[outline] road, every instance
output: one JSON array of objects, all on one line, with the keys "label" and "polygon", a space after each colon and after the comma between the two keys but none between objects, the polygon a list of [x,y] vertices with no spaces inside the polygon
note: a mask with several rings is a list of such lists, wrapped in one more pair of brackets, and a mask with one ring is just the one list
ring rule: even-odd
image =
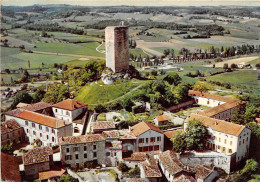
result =
[{"label": "road", "polygon": [[105,51],[100,51],[99,48],[100,47],[102,46],[104,42],[102,40],[102,44],[100,44],[100,45],[96,47],[96,51],[103,54],[106,54]]},{"label": "road", "polygon": [[96,59],[104,59],[104,57],[90,56],[85,55],[71,54],[58,53],[50,52],[35,51],[33,51],[33,53],[38,54],[52,55],[63,56],[67,56],[81,58]]}]

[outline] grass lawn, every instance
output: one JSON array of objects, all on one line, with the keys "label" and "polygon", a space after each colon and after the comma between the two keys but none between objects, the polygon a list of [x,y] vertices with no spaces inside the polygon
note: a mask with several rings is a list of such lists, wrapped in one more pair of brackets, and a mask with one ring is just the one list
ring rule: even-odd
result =
[{"label": "grass lawn", "polygon": [[142,81],[136,80],[132,80],[130,81],[123,81],[119,83],[114,83],[110,85],[105,85],[100,81],[96,84],[97,83],[92,83],[85,86],[81,89],[79,91],[76,95],[75,99],[89,104],[104,104],[104,103],[115,99],[127,93],[134,88],[138,86],[139,86]]},{"label": "grass lawn", "polygon": [[257,59],[253,60],[249,62],[248,63],[252,65],[260,64],[260,57]]},{"label": "grass lawn", "polygon": [[[172,49],[174,48],[168,47],[154,47],[150,48],[150,49],[163,53],[164,53],[164,50],[169,49],[170,49],[171,52],[171,48]],[[174,49],[174,53],[175,55],[179,55],[179,50],[175,49]]]},{"label": "grass lawn", "polygon": [[96,42],[91,42],[91,43],[73,44],[52,43],[37,43],[37,48],[33,49],[37,51],[50,52],[60,53],[71,54],[85,55],[92,56],[105,57],[105,55],[96,51],[95,49],[99,44]]},{"label": "grass lawn", "polygon": [[142,57],[146,57],[148,55],[144,53],[142,49],[138,48],[134,48],[136,49],[129,49],[129,53],[131,53],[136,56],[139,57],[140,54]]}]

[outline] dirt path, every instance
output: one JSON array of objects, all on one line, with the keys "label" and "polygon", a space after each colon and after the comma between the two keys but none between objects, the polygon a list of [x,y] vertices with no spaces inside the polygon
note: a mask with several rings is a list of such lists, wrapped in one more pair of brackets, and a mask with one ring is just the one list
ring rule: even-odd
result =
[{"label": "dirt path", "polygon": [[82,58],[97,59],[104,59],[104,57],[90,56],[84,55],[70,54],[59,53],[49,52],[35,51],[33,51],[33,53],[38,54],[53,55],[62,56],[66,56],[75,57]]},{"label": "dirt path", "polygon": [[[260,57],[258,56],[253,56],[249,57],[244,57],[232,59],[217,63],[215,63],[215,66],[218,67],[223,67],[224,65],[225,64],[229,64],[227,65],[231,66],[231,64],[238,64],[243,62],[246,63],[256,59]],[[212,63],[211,65],[207,65],[204,67],[212,67]]]},{"label": "dirt path", "polygon": [[100,43],[100,45],[96,47],[96,51],[103,54],[107,54],[106,53],[105,51],[100,51],[99,49],[103,44],[104,43],[103,40],[101,45]]}]

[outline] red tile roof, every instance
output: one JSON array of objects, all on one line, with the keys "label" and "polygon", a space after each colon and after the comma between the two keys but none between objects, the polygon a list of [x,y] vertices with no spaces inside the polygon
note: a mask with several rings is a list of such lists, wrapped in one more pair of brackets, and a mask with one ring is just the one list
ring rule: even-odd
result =
[{"label": "red tile roof", "polygon": [[49,116],[34,112],[25,110],[16,117],[18,117],[23,119],[32,121],[36,123],[51,127],[52,128],[58,128],[62,127],[66,125],[71,125],[72,123],[59,119]]},{"label": "red tile roof", "polygon": [[87,106],[87,104],[82,102],[77,101],[72,99],[67,99],[65,100],[53,105],[53,107],[62,108],[60,109],[71,110],[69,111],[75,110],[81,108],[85,106]]},{"label": "red tile roof", "polygon": [[116,130],[104,131],[102,132],[108,140],[109,139],[122,139],[120,140],[125,139],[136,139],[136,138],[133,133],[126,129],[124,130]]},{"label": "red tile roof", "polygon": [[1,122],[1,135],[17,130],[21,128],[21,126],[13,119],[9,120],[8,120],[4,122]]},{"label": "red tile roof", "polygon": [[29,104],[20,102],[16,107],[19,108],[31,105]]},{"label": "red tile roof", "polygon": [[245,126],[225,121],[212,118],[209,117],[196,114],[194,114],[192,113],[189,118],[186,119],[186,121],[191,121],[189,120],[197,119],[201,121],[206,127],[209,127],[216,131],[217,131],[229,134],[236,136],[239,136],[241,132],[242,132],[245,127]]},{"label": "red tile roof", "polygon": [[214,168],[212,168],[202,165],[197,165],[194,169],[196,172],[196,179],[200,179],[205,180],[210,174],[214,172]]},{"label": "red tile roof", "polygon": [[114,123],[111,121],[98,121],[90,123],[92,124],[92,128],[93,130],[106,129],[114,129],[116,128]]},{"label": "red tile roof", "polygon": [[150,123],[145,122],[141,122],[131,127],[131,130],[135,136],[138,136],[144,133],[149,130],[153,130],[160,133],[163,133],[159,128],[154,125]]},{"label": "red tile roof", "polygon": [[159,121],[157,122],[164,121],[168,121],[169,119],[167,115],[158,115],[160,116],[156,116],[156,119]]},{"label": "red tile roof", "polygon": [[32,111],[38,111],[52,106],[51,104],[43,102],[37,102],[39,103],[31,104],[31,105],[16,109],[6,112],[6,115],[15,116],[17,116],[25,110]]},{"label": "red tile roof", "polygon": [[156,178],[154,177],[158,178],[162,177],[162,175],[158,165],[158,161],[151,157],[149,158],[144,161],[139,163],[139,164],[142,168],[144,172],[146,178]]},{"label": "red tile roof", "polygon": [[182,171],[184,171],[183,166],[175,153],[169,150],[164,152],[160,154],[159,153],[159,158],[161,161],[161,163],[166,170],[172,175],[176,174]]},{"label": "red tile roof", "polygon": [[137,161],[143,161],[147,159],[148,157],[147,153],[145,152],[135,152],[131,154],[131,157],[125,158],[124,159],[124,160]]},{"label": "red tile roof", "polygon": [[105,136],[100,134],[87,134],[89,135],[73,136],[67,137],[63,137],[59,138],[59,144],[62,145],[72,144],[87,143],[92,142],[105,141]]},{"label": "red tile roof", "polygon": [[182,174],[174,178],[174,182],[196,182],[196,180],[191,176],[187,174]]},{"label": "red tile roof", "polygon": [[24,165],[28,165],[33,164],[44,162],[50,161],[49,155],[53,155],[53,151],[51,147],[37,147],[39,148],[35,148],[30,150],[23,155],[23,159]]},{"label": "red tile roof", "polygon": [[183,131],[183,129],[175,129],[177,130],[173,130],[164,132],[164,133],[166,136],[166,137],[170,139],[174,137],[174,135],[178,132]]},{"label": "red tile roof", "polygon": [[241,102],[241,104],[246,102],[242,102],[238,100],[236,100],[234,101],[225,103],[218,106],[212,108],[205,111],[199,111],[198,113],[202,115],[208,116],[209,117],[213,116],[217,114],[225,111],[238,106]]},{"label": "red tile roof", "polygon": [[145,178],[131,178],[127,181],[130,182],[149,182],[149,179]]},{"label": "red tile roof", "polygon": [[230,98],[222,96],[215,95],[206,93],[203,93],[199,91],[189,90],[188,94],[192,96],[197,96],[211,99],[225,102],[231,102],[235,100],[238,100],[236,99]]},{"label": "red tile roof", "polygon": [[6,154],[1,152],[1,180],[20,182],[21,182],[21,176],[19,170],[19,166],[18,159],[15,157],[11,155]]},{"label": "red tile roof", "polygon": [[39,172],[39,179],[41,180],[45,180],[55,177],[59,177],[65,173],[66,171],[67,170],[61,168],[59,169],[53,169],[49,171]]},{"label": "red tile roof", "polygon": [[259,125],[260,123],[260,118],[256,118],[256,121]]}]

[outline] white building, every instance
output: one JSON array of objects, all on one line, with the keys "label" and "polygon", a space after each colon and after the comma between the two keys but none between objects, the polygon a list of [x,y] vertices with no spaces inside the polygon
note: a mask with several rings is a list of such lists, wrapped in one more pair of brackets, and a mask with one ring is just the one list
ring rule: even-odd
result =
[{"label": "white building", "polygon": [[72,168],[81,168],[88,167],[89,162],[95,162],[101,165],[101,164],[105,164],[106,155],[105,146],[105,138],[103,135],[97,134],[88,134],[90,135],[85,135],[69,137],[63,137],[59,138],[60,149],[61,153],[61,159],[62,165],[66,165]]},{"label": "white building", "polygon": [[55,117],[65,121],[73,122],[76,118],[87,111],[87,104],[71,99],[67,99],[65,100],[53,105],[52,109],[55,116]]},{"label": "white building", "polygon": [[137,124],[131,127],[130,126],[130,131],[136,136],[136,140],[134,152],[139,152],[158,151],[163,151],[164,149],[164,134],[159,128],[154,125],[150,123],[145,122],[141,122]]},{"label": "white building", "polygon": [[[234,165],[238,164],[241,160],[247,158],[249,151],[251,132],[251,130],[247,129],[245,126],[216,119],[196,114],[191,114],[190,117],[185,120],[184,126],[184,130],[186,129],[187,125],[190,120],[196,119],[200,121],[206,126],[210,136],[207,141],[206,145],[209,149],[222,153],[226,155],[234,156],[234,159],[235,163],[229,165]],[[234,166],[230,166],[231,170]]]},{"label": "white building", "polygon": [[72,123],[68,122],[45,115],[39,113],[26,110],[25,110],[15,116],[10,116],[9,114],[8,118],[13,119],[15,119],[20,126],[24,128],[25,134],[26,134],[28,138],[30,143],[33,143],[36,139],[40,139],[42,145],[46,146],[50,146],[57,145],[58,143],[58,138],[60,137],[71,136],[72,134]]}]

